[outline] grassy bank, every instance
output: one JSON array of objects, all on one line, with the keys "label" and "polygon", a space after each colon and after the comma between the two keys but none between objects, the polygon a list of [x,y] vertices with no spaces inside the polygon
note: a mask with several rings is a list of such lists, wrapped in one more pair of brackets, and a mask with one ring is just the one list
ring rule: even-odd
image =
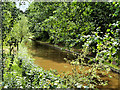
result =
[{"label": "grassy bank", "polygon": [[53,71],[47,71],[42,68],[35,65],[34,66],[34,61],[28,53],[27,48],[22,42],[19,46],[19,51],[17,53],[19,54],[15,54],[13,58],[12,58],[8,53],[3,55],[5,55],[5,60],[4,77],[4,88],[67,88],[66,85],[65,85],[63,80],[61,79],[59,75],[55,75]]}]

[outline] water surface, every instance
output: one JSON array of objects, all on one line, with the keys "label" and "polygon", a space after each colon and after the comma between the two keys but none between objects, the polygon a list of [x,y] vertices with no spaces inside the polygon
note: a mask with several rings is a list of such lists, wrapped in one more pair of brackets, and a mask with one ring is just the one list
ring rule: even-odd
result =
[{"label": "water surface", "polygon": [[30,52],[35,60],[35,61],[34,63],[39,66],[44,68],[46,70],[54,69],[58,71],[60,73],[67,71],[72,71],[72,66],[64,60],[64,58],[68,58],[68,59],[72,57],[72,55],[68,54],[66,53],[68,52],[64,52],[59,49],[54,47],[47,44],[36,42],[33,41],[32,46],[30,49],[31,52]]},{"label": "water surface", "polygon": [[[39,66],[45,69],[46,70],[54,69],[58,71],[59,75],[60,74],[63,72],[70,72],[72,71],[72,67],[69,63],[65,62],[64,58],[67,58],[67,52],[65,52],[61,51],[61,50],[49,45],[49,44],[42,43],[38,42],[32,41],[32,44],[30,48],[29,49],[29,50],[31,54],[35,60],[34,63]],[[120,79],[119,81],[120,74],[118,77],[118,74],[111,72],[110,71],[108,75],[112,75],[113,78],[108,78],[110,77],[106,76],[101,77],[101,79],[107,81],[105,80],[109,81],[108,83],[109,85],[102,87],[104,86],[99,86],[99,88],[104,88],[103,90],[106,88],[108,89],[109,88],[116,88],[113,90],[117,90],[118,89],[115,89],[119,87],[120,89]],[[83,69],[83,73],[86,69],[87,70],[91,67],[86,67]],[[73,57],[71,56],[73,55],[69,54],[69,58]],[[99,74],[99,71],[98,72]]]}]

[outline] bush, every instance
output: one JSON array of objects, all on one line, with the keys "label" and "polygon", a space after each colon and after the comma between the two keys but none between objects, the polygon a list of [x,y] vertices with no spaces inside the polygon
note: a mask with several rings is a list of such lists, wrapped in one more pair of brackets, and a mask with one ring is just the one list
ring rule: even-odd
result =
[{"label": "bush", "polygon": [[[11,65],[10,66],[11,62],[11,58],[7,57],[6,58],[5,65],[4,82],[4,88],[67,88],[65,84],[64,85],[64,80],[60,78],[60,75],[56,75],[50,71],[45,71],[43,68],[35,66],[33,63],[33,59],[31,59],[31,58],[27,53],[27,48],[22,45],[20,45],[18,53],[18,55],[15,55],[15,57],[13,61],[13,64]],[[20,64],[21,63],[23,64]]]}]

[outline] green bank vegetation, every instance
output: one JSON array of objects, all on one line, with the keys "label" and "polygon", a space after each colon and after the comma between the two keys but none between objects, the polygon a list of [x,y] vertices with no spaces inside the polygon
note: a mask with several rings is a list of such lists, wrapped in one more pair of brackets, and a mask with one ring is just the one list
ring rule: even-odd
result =
[{"label": "green bank vegetation", "polygon": [[[26,11],[27,12],[23,13],[18,9],[16,8],[15,3],[12,2],[2,3],[3,16],[2,17],[3,26],[2,24],[4,51],[6,47],[9,51],[3,54],[4,62],[4,76],[3,87],[6,88],[96,88],[97,85],[107,85],[107,81],[101,80],[99,75],[97,75],[96,70],[104,70],[109,73],[110,69],[109,66],[104,62],[112,63],[113,61],[117,63],[114,67],[118,67],[120,63],[119,58],[118,52],[119,54],[120,32],[120,3],[118,2],[110,2],[112,3],[106,2],[103,3],[99,2],[92,3],[86,2],[33,2]],[[25,46],[25,42],[27,42],[29,37],[33,37],[34,40],[39,40],[47,42],[54,44],[61,44],[65,46],[69,50],[74,47],[82,48],[80,53],[75,60],[69,61],[74,65],[73,72],[74,74],[70,76],[66,74],[61,79],[60,75],[57,75],[55,71],[46,71],[40,67],[35,66],[33,63],[34,60],[31,57],[27,52],[27,48]],[[81,72],[85,65],[92,67],[92,68],[85,72]],[[86,62],[86,57],[88,57],[89,53],[92,53],[92,58]],[[78,70],[75,68],[78,66],[82,67]],[[67,59],[64,60],[68,61]]]}]

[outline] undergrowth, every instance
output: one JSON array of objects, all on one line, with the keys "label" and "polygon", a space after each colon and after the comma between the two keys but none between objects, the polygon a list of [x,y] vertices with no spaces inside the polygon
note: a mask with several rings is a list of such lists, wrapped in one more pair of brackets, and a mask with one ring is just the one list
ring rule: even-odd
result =
[{"label": "undergrowth", "polygon": [[18,54],[14,55],[14,58],[13,58],[8,54],[3,55],[6,57],[5,60],[4,77],[4,88],[66,88],[68,87],[64,84],[64,80],[60,78],[60,75],[56,75],[53,73],[52,72],[54,71],[46,71],[42,68],[35,65],[34,66],[33,60],[27,52],[27,48],[24,46],[23,48],[23,44],[20,44]]}]

